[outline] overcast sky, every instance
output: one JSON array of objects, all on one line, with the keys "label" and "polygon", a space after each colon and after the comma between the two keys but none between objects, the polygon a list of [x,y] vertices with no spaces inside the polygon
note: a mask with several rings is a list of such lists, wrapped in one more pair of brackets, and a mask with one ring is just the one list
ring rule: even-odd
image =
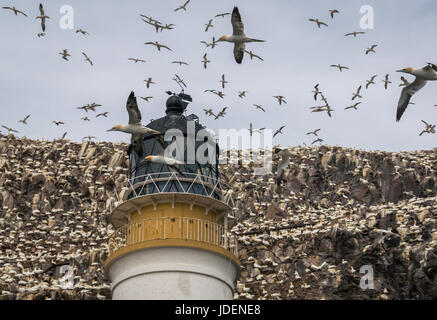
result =
[{"label": "overcast sky", "polygon": [[[407,67],[422,67],[428,62],[437,63],[437,30],[435,23],[437,16],[437,2],[433,0],[385,0],[381,1],[339,0],[255,0],[229,1],[191,0],[186,11],[173,12],[184,0],[105,1],[101,0],[44,1],[45,12],[49,17],[45,37],[37,38],[40,31],[38,1],[20,0],[0,1],[1,6],[16,6],[30,17],[15,16],[11,11],[0,9],[0,124],[16,128],[21,136],[38,139],[54,139],[68,131],[67,138],[77,142],[87,135],[97,136],[99,141],[129,142],[129,134],[105,131],[115,124],[127,123],[126,100],[131,90],[138,96],[154,96],[150,103],[138,99],[145,124],[164,115],[167,90],[180,91],[173,79],[175,72],[188,84],[186,92],[192,95],[193,101],[186,114],[197,113],[202,124],[215,131],[225,128],[248,128],[251,121],[255,128],[265,127],[275,129],[285,124],[284,134],[274,138],[274,144],[291,145],[310,144],[314,139],[305,133],[321,127],[320,135],[327,144],[371,150],[393,151],[430,149],[436,147],[436,135],[418,135],[423,128],[422,119],[434,124],[437,116],[437,83],[429,83],[411,100],[416,105],[410,105],[399,123],[395,122],[396,109],[401,90],[399,86],[401,74],[394,71]],[[267,40],[263,43],[249,43],[246,47],[262,57],[265,61],[251,60],[246,54],[240,66],[234,61],[232,44],[223,42],[211,50],[199,42],[232,33],[230,16],[215,18],[212,27],[205,33],[205,24],[218,13],[231,12],[235,5],[239,7],[246,33],[250,37]],[[371,4],[375,13],[374,29],[356,38],[343,36],[350,31],[360,31],[360,7]],[[323,104],[313,100],[312,89],[317,82],[334,110],[332,119],[325,113],[311,113],[309,107]],[[58,25],[62,15],[59,11],[63,5],[71,5],[74,10],[74,30],[64,30]],[[158,33],[141,20],[140,14],[145,14],[163,22],[175,24],[175,28]],[[109,118],[95,118],[96,113],[86,113],[75,108],[93,102],[102,104],[98,112],[109,111]],[[351,104],[352,93],[361,85],[363,98],[358,111],[343,109]],[[219,81],[223,73],[228,81],[225,100],[203,90],[221,88]],[[216,120],[205,115],[202,109],[208,107],[216,112],[228,106],[227,116]],[[149,41],[157,41],[169,46],[173,51],[157,51],[155,47],[143,45]],[[330,26],[319,28],[307,18],[318,18]],[[388,72],[393,83],[385,91],[382,80]],[[284,95],[288,104],[279,106],[273,95]],[[72,55],[67,63],[58,53],[65,48]],[[365,88],[366,80],[376,73],[376,85]],[[339,63],[350,68],[341,73],[329,65]],[[377,43],[376,54],[365,55],[366,48]],[[156,84],[147,89],[143,80],[151,76]],[[205,70],[201,61],[205,52],[211,62]],[[83,60],[82,51],[89,55],[94,63],[93,67]],[[27,127],[16,122],[31,113]],[[339,9],[340,14],[331,19],[328,9]],[[188,67],[170,63],[176,59],[190,63]],[[142,58],[148,62],[135,64],[128,57]],[[238,98],[238,91],[248,90],[246,99]],[[75,32],[79,27],[89,32],[87,37]],[[263,105],[267,113],[255,109],[254,103]],[[66,125],[55,127],[52,120],[64,121]],[[86,123],[80,119],[86,115],[92,120]],[[415,78],[405,75],[410,81]]]}]

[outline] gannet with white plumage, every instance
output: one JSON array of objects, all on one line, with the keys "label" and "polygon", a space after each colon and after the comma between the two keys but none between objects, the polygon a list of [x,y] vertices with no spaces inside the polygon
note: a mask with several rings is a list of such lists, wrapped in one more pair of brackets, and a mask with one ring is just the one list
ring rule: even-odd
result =
[{"label": "gannet with white plumage", "polygon": [[437,65],[428,62],[427,66],[420,69],[415,69],[410,67],[396,71],[410,74],[416,76],[415,81],[407,86],[402,90],[397,109],[396,120],[398,122],[402,116],[410,102],[411,97],[421,89],[423,88],[428,81],[433,81],[437,80]]},{"label": "gannet with white plumage", "polygon": [[231,20],[233,28],[233,35],[225,35],[220,37],[218,41],[225,41],[234,43],[234,56],[237,63],[240,64],[242,62],[245,50],[245,43],[252,42],[265,42],[265,40],[260,40],[247,37],[244,32],[244,28],[238,8],[234,7]]}]

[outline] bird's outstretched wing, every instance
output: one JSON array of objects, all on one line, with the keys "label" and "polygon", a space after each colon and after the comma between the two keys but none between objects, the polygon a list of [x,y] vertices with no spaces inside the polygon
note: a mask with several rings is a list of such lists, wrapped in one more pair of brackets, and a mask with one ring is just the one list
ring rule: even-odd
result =
[{"label": "bird's outstretched wing", "polygon": [[141,113],[138,107],[137,101],[134,92],[132,91],[129,96],[127,102],[126,106],[129,116],[129,124],[141,124]]},{"label": "bird's outstretched wing", "polygon": [[244,25],[243,25],[239,11],[237,7],[234,7],[231,20],[233,28],[233,35],[243,35],[244,33]]},{"label": "bird's outstretched wing", "polygon": [[241,42],[243,43],[235,43],[234,46],[234,55],[235,59],[238,64],[241,64],[242,61],[244,56],[245,48],[245,43]]},{"label": "bird's outstretched wing", "polygon": [[408,105],[412,96],[425,86],[426,82],[425,80],[420,79],[416,78],[416,80],[412,83],[403,89],[398,103],[396,119],[397,123],[400,120]]}]

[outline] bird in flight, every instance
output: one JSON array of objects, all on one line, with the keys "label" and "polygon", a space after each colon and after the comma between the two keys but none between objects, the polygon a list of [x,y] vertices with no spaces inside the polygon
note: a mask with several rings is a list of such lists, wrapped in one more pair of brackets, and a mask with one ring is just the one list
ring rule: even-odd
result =
[{"label": "bird in flight", "polygon": [[280,95],[276,96],[272,96],[278,100],[279,105],[282,105],[282,103],[287,104],[286,100],[285,102],[285,97]]},{"label": "bird in flight", "polygon": [[37,35],[39,38],[45,36],[45,33],[38,33]]},{"label": "bird in flight", "polygon": [[35,18],[37,19],[41,19],[41,27],[43,32],[45,31],[46,25],[45,27],[46,19],[50,19],[50,17],[45,15],[44,9],[42,4],[40,4],[39,7],[40,15]]},{"label": "bird in flight", "polygon": [[422,120],[421,120],[426,126],[426,128],[418,135],[421,136],[425,133],[430,133],[434,134],[437,132],[435,131],[436,125],[432,125],[427,123],[426,121]]},{"label": "bird in flight", "polygon": [[282,130],[287,126],[284,125],[282,126],[277,130],[275,132],[273,135],[273,139],[276,135],[280,134],[283,134]]},{"label": "bird in flight", "polygon": [[355,39],[357,36],[357,35],[364,34],[366,33],[364,32],[357,32],[356,31],[349,33],[345,34],[345,36],[349,36],[353,35]]},{"label": "bird in flight", "polygon": [[251,122],[250,125],[249,130],[250,136],[254,135],[252,134],[257,132],[260,133],[262,132],[260,131],[263,131],[267,128],[262,127],[264,128],[254,129],[253,130],[253,126]]},{"label": "bird in flight", "polygon": [[166,164],[169,168],[174,170],[178,172],[179,174],[183,175],[182,171],[176,166],[186,164],[182,161],[173,158],[160,155],[150,155],[145,157],[145,159],[140,162],[147,161],[154,163]]},{"label": "bird in flight", "polygon": [[85,60],[86,61],[88,61],[91,65],[92,67],[93,65],[93,64],[90,58],[90,57],[87,56],[86,53],[82,52],[83,56],[84,54]]},{"label": "bird in flight", "polygon": [[129,117],[129,121],[127,125],[116,125],[106,131],[116,131],[123,132],[131,134],[131,144],[133,149],[140,157],[143,153],[142,142],[145,135],[152,135],[150,134],[160,135],[160,132],[147,127],[141,124],[142,117],[140,112],[134,92],[132,91],[129,96],[127,100],[126,107]]},{"label": "bird in flight", "polygon": [[102,105],[94,103],[90,104],[88,104],[84,106],[80,107],[77,107],[77,109],[81,109],[86,111],[87,113],[88,111],[89,110],[93,111],[95,112],[97,107],[102,106]]},{"label": "bird in flight", "polygon": [[355,104],[345,108],[345,110],[352,109],[353,109],[357,110],[357,106],[363,102],[358,102],[356,103]]},{"label": "bird in flight", "polygon": [[186,88],[187,87],[184,81],[176,74],[175,75],[176,79],[175,77],[174,79],[177,83],[182,85]]},{"label": "bird in flight", "polygon": [[384,82],[384,86],[387,91],[388,87],[388,83],[389,84],[393,82],[389,81],[389,74],[386,74],[385,77],[385,79],[381,81]]},{"label": "bird in flight", "polygon": [[220,81],[222,85],[222,88],[225,89],[225,84],[226,84],[229,82],[225,80],[225,76],[223,73]]},{"label": "bird in flight", "polygon": [[204,90],[204,92],[210,92],[217,95],[218,96],[223,99],[223,98],[225,95],[223,92],[214,90],[212,89],[206,89],[208,90]]},{"label": "bird in flight", "polygon": [[9,134],[12,133],[19,133],[19,132],[11,128],[7,127],[3,125],[2,126],[3,128],[7,130]]},{"label": "bird in flight", "polygon": [[23,12],[19,10],[14,7],[8,7],[6,6],[1,8],[13,11],[16,16],[18,15],[18,13],[23,15],[27,17],[27,15]]},{"label": "bird in flight", "polygon": [[353,95],[352,100],[352,101],[356,99],[354,98],[362,98],[362,95],[361,97],[360,93],[362,86],[360,85],[355,93],[351,94]]},{"label": "bird in flight", "polygon": [[215,117],[216,116],[213,112],[212,109],[203,109],[203,111],[204,111],[206,115],[213,116]]},{"label": "bird in flight", "polygon": [[185,65],[189,66],[189,64],[185,62],[181,61],[173,61],[172,64],[179,64],[180,66]]},{"label": "bird in flight", "polygon": [[209,28],[213,27],[212,23],[213,19],[210,19],[208,23],[204,25],[206,26],[205,32],[207,32]]},{"label": "bird in flight", "polygon": [[91,120],[87,117],[82,117],[81,120],[85,121],[89,121]]},{"label": "bird in flight", "polygon": [[313,131],[309,131],[311,132],[306,133],[306,135],[313,135],[318,137],[318,133],[321,129],[320,128]]},{"label": "bird in flight", "polygon": [[82,140],[88,139],[88,141],[92,141],[90,140],[95,139],[97,138],[94,136],[85,136],[87,137],[83,137]]},{"label": "bird in flight", "polygon": [[96,118],[102,116],[106,118],[108,117],[106,116],[110,113],[108,112],[102,112],[104,113],[100,113],[96,115]]},{"label": "bird in flight", "polygon": [[30,116],[31,115],[27,115],[24,119],[18,121],[18,123],[23,123],[21,124],[27,125],[27,121]]},{"label": "bird in flight", "polygon": [[262,112],[266,112],[264,108],[260,105],[256,104],[254,104],[252,105],[256,107],[255,108],[264,111]]},{"label": "bird in flight", "polygon": [[160,44],[156,41],[154,42],[146,42],[145,45],[150,45],[157,46],[155,47],[159,50],[157,51],[161,51],[161,48],[164,48],[170,50],[168,51],[172,51],[168,46],[161,44]]},{"label": "bird in flight", "polygon": [[366,49],[366,55],[367,55],[371,52],[376,53],[376,51],[374,49],[378,46],[376,45],[372,45],[371,47]]},{"label": "bird in flight", "polygon": [[247,91],[239,91],[238,96],[241,98],[246,97],[246,95]]},{"label": "bird in flight", "polygon": [[186,7],[190,1],[191,0],[187,0],[185,3],[174,10],[175,12],[182,9],[185,11],[186,11]]},{"label": "bird in flight", "polygon": [[401,118],[407,107],[410,102],[411,97],[420,90],[426,85],[427,81],[433,81],[437,80],[437,65],[429,63],[424,67],[419,69],[415,69],[410,67],[399,70],[396,72],[401,72],[417,76],[414,82],[407,86],[402,90],[397,109],[396,119],[397,123]]},{"label": "bird in flight", "polygon": [[332,20],[333,19],[335,14],[337,13],[337,14],[341,13],[336,9],[331,9],[333,10],[329,10]]},{"label": "bird in flight", "polygon": [[366,88],[367,90],[371,83],[372,84],[376,84],[374,81],[374,80],[377,76],[378,75],[373,75],[370,80],[366,80]]},{"label": "bird in flight", "polygon": [[207,64],[210,63],[210,60],[207,59],[207,54],[206,52],[203,56],[203,58],[202,62],[204,66],[205,70],[207,68]]},{"label": "bird in flight", "polygon": [[68,49],[65,49],[58,54],[62,55],[62,58],[67,61],[69,61],[68,58],[68,57],[72,56],[68,53]]},{"label": "bird in flight", "polygon": [[314,94],[314,100],[317,101],[317,98],[319,94],[323,94],[321,93],[323,92],[319,91],[319,84],[317,84],[314,86],[314,90],[312,91]]},{"label": "bird in flight", "polygon": [[219,42],[215,40],[215,36],[214,38],[213,36],[212,41],[211,43],[207,43],[206,41],[200,41],[200,43],[203,43],[206,47],[207,49],[210,45],[212,49],[216,48],[214,47],[218,45],[217,42]]},{"label": "bird in flight", "polygon": [[155,84],[152,80],[152,78],[150,77],[147,79],[143,81],[147,83],[146,84],[147,88],[149,88],[151,84]]},{"label": "bird in flight", "polygon": [[314,22],[316,23],[318,28],[319,28],[323,25],[327,27],[329,26],[324,22],[317,20],[319,19],[312,18],[307,20],[310,20],[308,21]]},{"label": "bird in flight", "polygon": [[245,43],[252,42],[265,42],[264,40],[260,40],[247,37],[244,32],[244,25],[241,18],[238,8],[234,7],[231,18],[231,21],[233,29],[233,35],[225,35],[220,37],[218,41],[225,41],[229,42],[234,43],[234,55],[235,61],[240,65],[244,57],[245,47]]},{"label": "bird in flight", "polygon": [[222,13],[218,14],[214,17],[223,17],[223,19],[226,15],[230,15],[232,13]]},{"label": "bird in flight", "polygon": [[65,139],[65,138],[67,134],[67,132],[64,132],[64,133],[61,138],[61,140]]},{"label": "bird in flight", "polygon": [[146,97],[139,97],[142,99],[148,102],[150,102],[150,98],[151,99],[154,97],[152,96],[148,96]]},{"label": "bird in flight", "polygon": [[310,144],[312,145],[316,143],[322,143],[325,141],[323,139],[319,138],[315,140]]},{"label": "bird in flight", "polygon": [[51,122],[53,123],[57,126],[64,124],[65,124],[65,123],[61,121],[55,121],[57,120]]},{"label": "bird in flight", "polygon": [[343,66],[339,64],[337,65],[330,65],[330,67],[334,67],[339,69],[339,70],[341,73],[343,69],[349,70],[349,68],[345,66]]},{"label": "bird in flight", "polygon": [[82,29],[78,29],[77,31],[76,29],[76,33],[81,33],[83,35],[88,35],[90,34],[86,31]]},{"label": "bird in flight", "polygon": [[145,63],[146,61],[141,59],[135,58],[128,58],[128,60],[133,61],[135,63],[141,62]]},{"label": "bird in flight", "polygon": [[410,83],[405,77],[401,76],[401,79],[402,83],[398,85],[400,86],[398,87],[408,86]]},{"label": "bird in flight", "polygon": [[262,61],[264,61],[261,57],[255,54],[251,51],[249,51],[245,50],[245,52],[249,54],[251,61],[253,58],[254,57],[255,57]]},{"label": "bird in flight", "polygon": [[226,115],[226,113],[227,107],[225,107],[215,116],[215,120],[216,120],[221,117],[225,117],[223,116]]}]

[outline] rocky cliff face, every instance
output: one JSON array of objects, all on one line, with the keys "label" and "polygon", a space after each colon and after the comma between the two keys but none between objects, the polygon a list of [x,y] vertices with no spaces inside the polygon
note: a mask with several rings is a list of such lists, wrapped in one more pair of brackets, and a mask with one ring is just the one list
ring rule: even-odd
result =
[{"label": "rocky cliff face", "polygon": [[[273,175],[254,176],[250,165],[227,164],[220,167],[231,184],[237,222],[232,232],[238,239],[243,267],[235,292],[235,299],[403,299],[437,298],[437,150],[405,153],[371,152],[323,146],[312,148],[293,148],[294,155],[281,188],[277,190]],[[36,141],[0,135],[0,299],[110,299],[110,285],[103,275],[102,266],[108,251],[108,238],[114,231],[107,220],[114,198],[114,190],[120,190],[125,186],[128,162],[125,152],[127,145],[120,144],[84,142],[80,144],[65,141]],[[73,286],[69,288],[58,278],[64,266],[70,267]],[[367,279],[372,270],[374,278],[372,290]],[[273,168],[279,159],[274,158]]]}]

